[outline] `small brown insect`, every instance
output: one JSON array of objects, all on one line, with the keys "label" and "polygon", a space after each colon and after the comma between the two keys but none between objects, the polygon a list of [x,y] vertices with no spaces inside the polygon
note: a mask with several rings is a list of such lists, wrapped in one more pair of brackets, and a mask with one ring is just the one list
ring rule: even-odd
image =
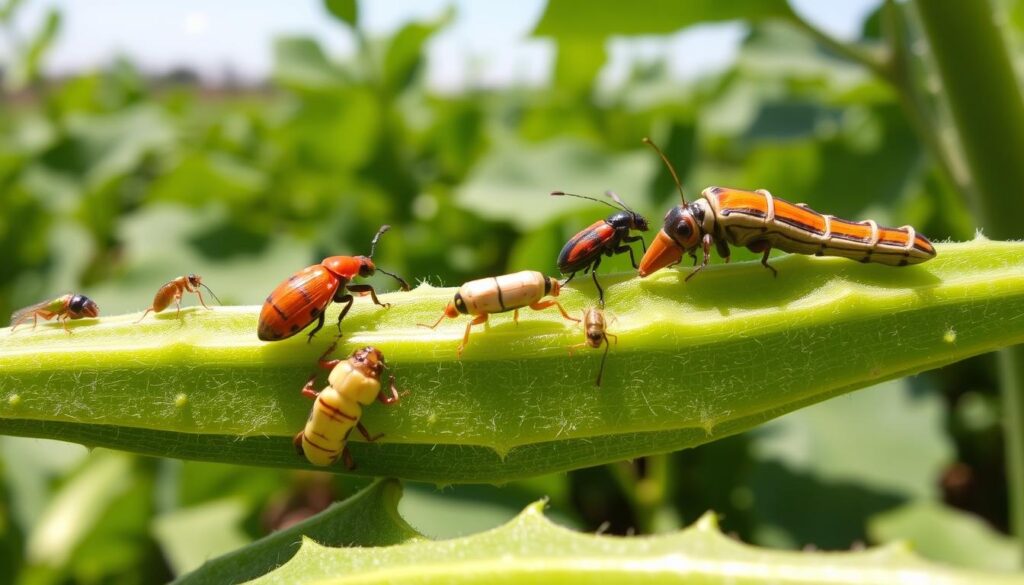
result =
[{"label": "small brown insect", "polygon": [[220,304],[219,299],[208,286],[202,283],[202,278],[195,274],[188,274],[177,278],[163,285],[157,292],[151,305],[136,323],[141,322],[149,312],[159,313],[168,307],[171,302],[176,303],[178,315],[180,315],[180,301],[184,292],[191,292],[196,294],[204,308],[210,309],[205,303],[201,293],[200,286],[207,289]]},{"label": "small brown insect", "polygon": [[601,363],[595,385],[600,387],[607,356],[610,348],[609,338],[610,336],[617,345],[617,335],[611,334],[607,332],[607,324],[602,308],[593,307],[584,312],[583,324],[585,335],[585,342],[568,347],[571,355],[575,349],[583,347],[589,347],[597,349],[603,344],[605,345],[605,351],[602,357]]},{"label": "small brown insect", "polygon": [[66,332],[71,335],[71,330],[66,326],[69,319],[93,318],[99,316],[99,309],[96,303],[84,295],[70,293],[51,300],[41,302],[18,310],[11,315],[11,331],[32,316],[34,329],[40,317],[47,321],[56,317],[60,318]]}]

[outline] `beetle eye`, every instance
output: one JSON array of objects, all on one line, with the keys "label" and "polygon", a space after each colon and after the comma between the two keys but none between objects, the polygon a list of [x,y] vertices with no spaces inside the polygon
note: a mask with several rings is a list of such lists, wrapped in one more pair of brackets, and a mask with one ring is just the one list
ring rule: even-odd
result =
[{"label": "beetle eye", "polygon": [[689,222],[684,220],[678,223],[675,227],[676,232],[680,237],[684,239],[688,239],[692,234],[692,229]]},{"label": "beetle eye", "polygon": [[83,309],[86,302],[86,297],[79,295],[74,295],[69,304],[69,308],[75,312],[79,312]]},{"label": "beetle eye", "polygon": [[373,275],[375,271],[375,267],[372,263],[364,261],[360,266],[359,271],[360,277],[368,277]]}]

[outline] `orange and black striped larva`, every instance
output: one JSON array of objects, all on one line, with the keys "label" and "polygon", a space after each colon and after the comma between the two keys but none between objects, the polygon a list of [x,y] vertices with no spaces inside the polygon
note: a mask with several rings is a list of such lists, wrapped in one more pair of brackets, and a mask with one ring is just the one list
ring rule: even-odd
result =
[{"label": "orange and black striped larva", "polygon": [[457,350],[459,357],[468,342],[471,329],[474,325],[486,323],[490,314],[510,311],[514,311],[514,319],[517,323],[519,308],[528,307],[535,310],[542,310],[552,306],[556,306],[565,319],[580,322],[577,318],[571,317],[556,299],[541,300],[546,296],[557,297],[561,289],[558,280],[536,271],[523,271],[515,273],[475,280],[462,285],[439,319],[432,325],[419,324],[424,327],[435,328],[446,318],[457,318],[461,313],[476,316],[467,326],[463,339]]},{"label": "orange and black striped larva", "polygon": [[205,303],[201,293],[200,286],[207,289],[217,302],[221,303],[214,292],[202,282],[201,276],[194,274],[189,274],[177,278],[163,285],[157,292],[151,305],[137,322],[141,322],[149,312],[159,313],[168,307],[171,302],[175,302],[177,309],[177,316],[180,316],[180,301],[185,292],[196,293],[203,308],[211,309]]},{"label": "orange and black striped larva", "polygon": [[856,260],[898,266],[921,263],[935,257],[936,252],[930,241],[909,225],[896,228],[879,226],[874,220],[856,222],[818,213],[803,204],[795,204],[774,197],[766,190],[749,191],[709,186],[695,202],[687,203],[675,171],[663,152],[646,137],[645,142],[655,150],[669,169],[679,190],[683,202],[666,213],[663,226],[640,262],[639,276],[644,277],[662,268],[678,263],[685,251],[697,262],[696,253],[699,247],[703,252],[703,262],[685,278],[690,279],[708,264],[712,245],[727,262],[730,255],[729,244],[746,247],[751,251],[763,253],[762,264],[776,275],[775,269],[768,264],[769,252],[775,248],[791,253],[825,256],[838,256]]},{"label": "orange and black striped larva", "polygon": [[68,319],[75,320],[85,318],[96,318],[99,314],[99,307],[95,302],[83,295],[69,293],[57,298],[32,305],[15,311],[11,316],[11,331],[31,317],[35,329],[39,317],[47,321],[57,316],[61,321],[64,329],[68,334],[72,333],[67,324]]},{"label": "orange and black striped larva", "polygon": [[[328,385],[319,392],[314,389],[316,374],[312,376],[302,389],[302,395],[315,400],[314,404],[304,429],[294,437],[294,444],[300,455],[304,455],[311,464],[318,466],[328,466],[336,463],[339,458],[343,459],[347,469],[354,469],[354,463],[346,443],[353,428],[357,429],[368,442],[374,442],[384,435],[371,436],[361,422],[362,408],[376,400],[386,405],[396,404],[400,398],[395,382],[395,377],[391,375],[387,394],[382,392],[381,373],[386,366],[384,357],[378,349],[368,346],[353,352],[347,360],[319,360],[319,367],[331,370],[328,379]],[[335,348],[332,346],[324,356]]]},{"label": "orange and black striped larva", "polygon": [[382,234],[389,230],[391,226],[383,225],[371,241],[371,250],[369,256],[336,256],[325,258],[322,262],[299,271],[278,285],[266,299],[260,314],[257,331],[259,339],[266,341],[276,341],[286,339],[296,334],[314,321],[318,321],[317,325],[308,335],[308,341],[323,327],[325,320],[324,311],[331,302],[346,303],[338,318],[337,326],[340,335],[342,321],[354,302],[354,298],[350,293],[369,293],[374,303],[386,308],[391,305],[380,302],[373,287],[367,284],[349,284],[355,277],[366,278],[372,276],[377,270],[396,279],[404,292],[409,290],[409,285],[401,277],[376,267],[372,260],[375,248]]},{"label": "orange and black striped larva", "polygon": [[603,310],[597,307],[592,307],[584,312],[583,326],[585,335],[585,342],[568,347],[571,356],[575,349],[585,347],[600,348],[603,343],[605,347],[595,384],[596,386],[600,386],[607,357],[610,347],[609,336],[617,345],[617,336],[607,332],[607,323]]}]

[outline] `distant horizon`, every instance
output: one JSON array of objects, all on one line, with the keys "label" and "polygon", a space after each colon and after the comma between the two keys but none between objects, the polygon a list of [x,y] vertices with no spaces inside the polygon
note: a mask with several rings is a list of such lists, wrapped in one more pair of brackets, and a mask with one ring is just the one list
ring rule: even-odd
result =
[{"label": "distant horizon", "polygon": [[[196,73],[205,87],[229,87],[227,80],[252,88],[272,81],[273,40],[283,36],[309,36],[317,40],[331,59],[343,59],[356,54],[353,36],[324,10],[319,1],[280,3],[256,0],[222,0],[216,3],[188,0],[167,4],[134,3],[129,0],[99,0],[87,3],[64,0],[28,0],[14,29],[23,39],[39,27],[49,7],[57,8],[63,15],[61,31],[45,62],[44,75],[56,80],[107,67],[124,56],[149,79],[160,79],[172,73],[186,71]],[[388,2],[363,2],[359,4],[361,28],[374,37],[389,35],[410,21],[434,19],[453,6],[456,18],[428,44],[425,80],[429,88],[441,92],[514,85],[539,86],[549,82],[555,49],[551,40],[528,37],[547,4],[544,0],[489,4],[458,0],[392,0]],[[696,26],[670,36],[611,40],[609,47],[609,61],[601,75],[605,83],[614,84],[623,78],[635,62],[666,54],[670,76],[686,81],[723,69],[733,62],[746,27],[738,22]],[[793,0],[799,12],[829,32],[845,39],[855,38],[866,15],[879,2],[872,0],[821,3],[810,0]],[[0,39],[0,63],[6,62],[10,47]]]}]

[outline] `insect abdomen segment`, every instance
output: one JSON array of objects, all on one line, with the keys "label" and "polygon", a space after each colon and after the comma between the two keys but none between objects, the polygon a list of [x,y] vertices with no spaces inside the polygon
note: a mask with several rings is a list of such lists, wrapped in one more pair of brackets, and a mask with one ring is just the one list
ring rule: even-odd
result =
[{"label": "insect abdomen segment", "polygon": [[920,263],[935,257],[935,251],[930,241],[909,226],[896,228],[879,226],[872,220],[855,222],[819,213],[802,205],[797,205],[762,191],[756,192],[709,186],[703,193],[715,215],[716,230],[721,238],[731,244],[763,249],[763,244],[791,253],[844,257],[865,262],[872,262],[898,266]]},{"label": "insect abdomen segment", "polygon": [[355,397],[370,391],[372,397],[379,389],[379,381],[370,378],[355,369],[347,362],[341,362],[331,373],[328,386],[321,391],[317,396],[302,435],[302,450],[308,460],[314,465],[327,466],[336,462],[343,452],[348,435],[358,422],[362,413],[362,407]]},{"label": "insect abdomen segment", "polygon": [[500,313],[527,306],[540,300],[550,291],[547,276],[535,271],[523,271],[515,273],[466,282],[459,290],[459,294],[465,306],[467,313],[473,315]]}]

